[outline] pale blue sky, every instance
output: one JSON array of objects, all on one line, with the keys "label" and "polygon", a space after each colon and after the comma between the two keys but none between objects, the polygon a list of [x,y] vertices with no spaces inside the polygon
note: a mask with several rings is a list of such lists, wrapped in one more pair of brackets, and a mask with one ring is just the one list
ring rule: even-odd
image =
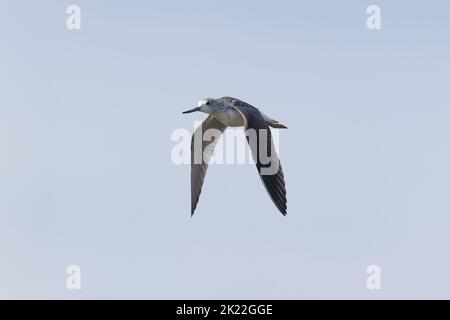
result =
[{"label": "pale blue sky", "polygon": [[[204,1],[0,1],[0,87],[0,253],[0,298],[450,298],[450,168],[450,118],[448,88],[450,69],[450,2],[444,1]],[[290,128],[280,133],[280,145],[288,192],[288,217],[281,216],[271,202],[252,166],[211,166],[196,215],[190,219],[189,165],[175,166],[170,160],[172,130],[191,127],[205,116],[180,114],[202,97],[232,95],[252,103]],[[382,267],[382,291],[367,291],[365,268],[373,263]],[[366,7],[372,3],[382,7],[382,30],[373,32],[366,29]],[[76,292],[65,289],[67,265],[78,264],[82,271],[82,290]],[[67,5],[79,4],[82,11],[82,30],[66,30]]]}]

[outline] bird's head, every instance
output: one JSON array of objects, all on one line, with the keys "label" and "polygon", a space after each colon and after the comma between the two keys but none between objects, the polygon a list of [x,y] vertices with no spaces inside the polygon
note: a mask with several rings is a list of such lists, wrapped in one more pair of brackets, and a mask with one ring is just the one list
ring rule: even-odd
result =
[{"label": "bird's head", "polygon": [[210,98],[206,98],[199,101],[196,108],[183,112],[183,114],[191,113],[193,112],[200,111],[209,114],[213,113],[217,104],[218,104],[216,99]]}]

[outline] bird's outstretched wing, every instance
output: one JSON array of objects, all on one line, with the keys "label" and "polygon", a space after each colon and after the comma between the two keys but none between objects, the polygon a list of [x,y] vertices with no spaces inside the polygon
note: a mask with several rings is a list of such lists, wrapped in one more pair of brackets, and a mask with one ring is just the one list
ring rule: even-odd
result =
[{"label": "bird's outstretched wing", "polygon": [[[258,172],[266,189],[275,205],[283,215],[287,215],[287,203],[285,183],[283,171],[272,141],[272,137],[270,129],[259,110],[252,106],[238,99],[233,99],[232,106],[236,110],[241,114],[244,119],[246,134]],[[253,135],[249,133],[252,131]]]},{"label": "bird's outstretched wing", "polygon": [[[198,203],[209,162],[211,156],[220,136],[225,130],[228,127],[214,117],[210,115],[206,119],[195,131],[192,137],[191,146],[191,215],[193,215]],[[209,135],[207,131],[211,129],[216,129],[216,132],[211,131]],[[212,141],[204,141],[209,139],[210,137]]]}]

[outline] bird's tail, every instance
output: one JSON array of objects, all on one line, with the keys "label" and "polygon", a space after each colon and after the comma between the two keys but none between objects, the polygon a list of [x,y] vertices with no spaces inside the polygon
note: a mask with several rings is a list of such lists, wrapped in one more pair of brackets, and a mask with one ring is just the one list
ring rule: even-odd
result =
[{"label": "bird's tail", "polygon": [[273,119],[269,120],[268,119],[267,123],[270,127],[282,129],[287,129],[287,127],[275,120],[271,120]]}]

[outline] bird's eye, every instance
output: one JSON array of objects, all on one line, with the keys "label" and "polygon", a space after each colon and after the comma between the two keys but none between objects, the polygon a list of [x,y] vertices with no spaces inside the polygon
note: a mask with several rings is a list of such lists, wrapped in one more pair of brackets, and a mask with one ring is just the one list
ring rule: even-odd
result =
[{"label": "bird's eye", "polygon": [[211,103],[211,101],[207,101],[206,104],[206,105],[210,105]]}]

